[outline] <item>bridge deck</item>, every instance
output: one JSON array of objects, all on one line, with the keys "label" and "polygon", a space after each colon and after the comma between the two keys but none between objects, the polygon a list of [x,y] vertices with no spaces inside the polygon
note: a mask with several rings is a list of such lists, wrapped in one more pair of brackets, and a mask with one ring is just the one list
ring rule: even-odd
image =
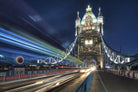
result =
[{"label": "bridge deck", "polygon": [[113,74],[101,71],[98,71],[94,72],[93,78],[91,83],[89,92],[138,92],[138,80],[136,80],[120,76],[114,75]]}]

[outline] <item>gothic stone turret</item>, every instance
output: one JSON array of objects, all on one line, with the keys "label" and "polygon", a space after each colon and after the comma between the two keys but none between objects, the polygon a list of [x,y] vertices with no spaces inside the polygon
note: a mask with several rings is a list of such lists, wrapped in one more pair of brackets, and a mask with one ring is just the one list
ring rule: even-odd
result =
[{"label": "gothic stone turret", "polygon": [[86,67],[88,62],[90,64],[92,64],[95,59],[97,62],[97,66],[101,66],[99,67],[103,68],[103,65],[102,48],[100,36],[100,32],[103,36],[103,17],[101,13],[101,9],[99,9],[99,13],[98,18],[96,18],[92,11],[92,9],[88,4],[88,9],[87,7],[86,12],[81,21],[81,18],[80,20],[79,13],[77,13],[76,26],[76,35],[80,34],[79,35],[77,42],[77,47],[76,45],[77,52],[76,50],[77,58],[78,58],[83,61],[88,61],[85,64]]}]

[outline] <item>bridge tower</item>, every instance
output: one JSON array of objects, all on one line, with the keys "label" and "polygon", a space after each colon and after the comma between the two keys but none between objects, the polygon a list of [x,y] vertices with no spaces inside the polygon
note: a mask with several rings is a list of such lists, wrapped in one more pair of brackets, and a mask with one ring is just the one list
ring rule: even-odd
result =
[{"label": "bridge tower", "polygon": [[103,18],[100,7],[99,9],[99,13],[97,19],[95,16],[92,11],[92,9],[88,4],[88,8],[86,8],[86,12],[83,17],[82,20],[81,20],[79,16],[79,12],[77,12],[76,27],[75,25],[76,29],[75,35],[78,35],[77,45],[76,46],[76,50],[77,58],[83,61],[86,61],[87,59],[87,63],[85,63],[85,66],[89,66],[86,64],[89,63],[89,64],[93,62],[93,60],[96,60],[97,64],[97,66],[101,66],[99,67],[103,68],[103,60],[102,49],[102,45],[100,36],[100,32],[103,36]]}]

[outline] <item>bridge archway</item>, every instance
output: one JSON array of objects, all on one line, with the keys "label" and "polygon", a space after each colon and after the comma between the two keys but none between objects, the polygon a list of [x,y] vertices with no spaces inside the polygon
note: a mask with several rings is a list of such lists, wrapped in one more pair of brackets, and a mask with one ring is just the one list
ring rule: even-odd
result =
[{"label": "bridge archway", "polygon": [[83,67],[91,67],[89,66],[97,65],[97,61],[93,58],[91,59],[85,59],[83,62]]}]

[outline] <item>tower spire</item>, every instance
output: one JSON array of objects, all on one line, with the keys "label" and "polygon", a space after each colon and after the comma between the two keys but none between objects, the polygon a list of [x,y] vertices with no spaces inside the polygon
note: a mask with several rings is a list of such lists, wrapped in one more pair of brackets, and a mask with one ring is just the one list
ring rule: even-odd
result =
[{"label": "tower spire", "polygon": [[86,7],[86,12],[91,12],[92,10],[92,9],[89,4],[87,8]]},{"label": "tower spire", "polygon": [[103,30],[103,17],[101,12],[101,8],[99,8],[98,18],[99,30],[102,35],[104,35]]},{"label": "tower spire", "polygon": [[79,11],[77,11],[77,16],[79,16]]},{"label": "tower spire", "polygon": [[79,15],[79,11],[77,11],[77,19],[80,19]]},{"label": "tower spire", "polygon": [[99,11],[98,16],[102,16],[101,9],[99,6]]},{"label": "tower spire", "polygon": [[79,10],[77,13],[77,18],[75,23],[76,25],[75,24],[76,29],[75,36],[77,36],[80,32],[80,22],[81,20],[79,16]]}]

